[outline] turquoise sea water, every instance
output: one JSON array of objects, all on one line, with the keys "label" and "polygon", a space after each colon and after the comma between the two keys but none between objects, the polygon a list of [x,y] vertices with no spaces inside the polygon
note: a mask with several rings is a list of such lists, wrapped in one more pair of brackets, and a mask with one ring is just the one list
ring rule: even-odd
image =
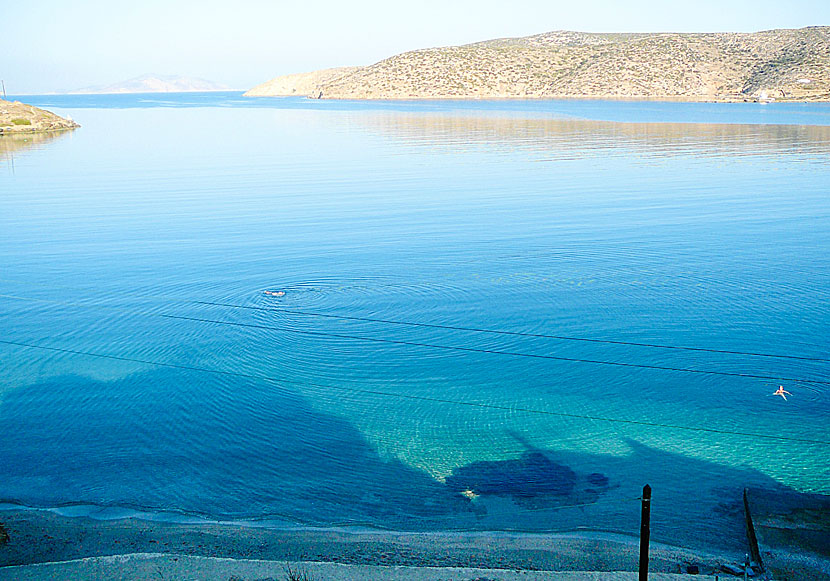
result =
[{"label": "turquoise sea water", "polygon": [[[639,531],[639,493],[646,482],[654,488],[653,539],[696,546],[743,548],[743,486],[830,495],[830,106],[576,101],[375,103],[246,98],[229,93],[192,95],[34,96],[22,100],[74,117],[81,130],[0,148],[0,457],[0,502],[36,507],[80,505],[320,526],[347,524],[409,530]],[[788,401],[770,395],[780,384],[793,394]]]}]

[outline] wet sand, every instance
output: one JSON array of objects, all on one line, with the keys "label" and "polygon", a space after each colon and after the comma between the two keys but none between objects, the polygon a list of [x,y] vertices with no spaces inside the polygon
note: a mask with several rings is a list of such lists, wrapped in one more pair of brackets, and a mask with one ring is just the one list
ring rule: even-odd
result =
[{"label": "wet sand", "polygon": [[[115,557],[102,557],[74,561],[0,569],[0,580],[35,581],[105,579],[109,581],[144,579],[197,579],[201,581],[273,581],[286,579],[289,570],[307,575],[313,581],[542,581],[636,581],[638,574],[634,572],[568,572],[499,570],[475,568],[454,568],[351,565],[333,563],[293,562],[220,559],[216,558],[151,554],[134,554]],[[682,581],[687,575],[658,573],[648,576],[653,581]],[[715,576],[695,576],[696,579],[716,580]]]},{"label": "wet sand", "polygon": [[760,489],[749,489],[749,502],[762,558],[766,567],[776,573],[776,578],[787,579],[830,579],[830,496],[814,494],[798,494]]},{"label": "wet sand", "polygon": [[[469,568],[509,571],[637,571],[638,539],[617,535],[594,533],[549,534],[487,533],[417,533],[313,529],[278,529],[217,523],[187,524],[149,521],[131,518],[116,520],[96,520],[86,517],[68,517],[41,510],[0,510],[0,518],[9,534],[10,541],[0,548],[0,566],[26,565],[103,556],[146,553],[289,562],[319,562],[353,565]],[[743,554],[712,554],[659,544],[651,544],[650,571],[677,574],[682,565],[697,564],[703,574],[719,571],[721,564],[741,562]]]}]

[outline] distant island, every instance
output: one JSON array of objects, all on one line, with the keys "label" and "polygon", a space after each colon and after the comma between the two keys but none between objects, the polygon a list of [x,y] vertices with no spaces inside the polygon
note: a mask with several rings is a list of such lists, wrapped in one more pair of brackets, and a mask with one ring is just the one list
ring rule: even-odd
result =
[{"label": "distant island", "polygon": [[0,99],[0,136],[13,134],[54,131],[69,129],[80,127],[77,123],[70,119],[66,119],[48,111],[17,101],[13,102]]},{"label": "distant island", "polygon": [[315,98],[336,99],[460,99],[597,98],[654,99],[701,101],[830,101],[830,26],[745,33],[589,33],[557,31],[527,37],[498,39],[466,45],[417,50],[396,55],[369,66],[335,69],[278,77],[245,93],[249,96],[303,95]]},{"label": "distant island", "polygon": [[88,87],[70,91],[69,94],[113,94],[136,93],[194,92],[229,91],[229,87],[203,79],[180,76],[170,76],[146,74],[135,78],[113,84]]}]

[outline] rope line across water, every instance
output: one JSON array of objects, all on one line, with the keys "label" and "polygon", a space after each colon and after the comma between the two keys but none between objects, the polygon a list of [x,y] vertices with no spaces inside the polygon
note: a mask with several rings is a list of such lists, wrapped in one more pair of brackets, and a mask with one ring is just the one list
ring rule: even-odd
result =
[{"label": "rope line across water", "polygon": [[523,337],[540,338],[606,344],[701,352],[799,360],[830,363],[830,358],[814,357],[719,349],[626,341],[619,340],[591,338],[524,332],[428,323],[413,322],[366,317],[361,317],[275,307],[263,307],[240,305],[229,303],[202,301],[194,301],[195,304],[233,308],[276,312],[306,316],[355,321],[368,322],[439,329],[465,331]]},{"label": "rope line across water", "polygon": [[458,346],[452,346],[372,337],[293,329],[271,326],[174,315],[161,314],[157,316],[173,319],[249,328],[280,331],[306,335],[402,345],[468,352],[502,355],[582,363],[646,369],[758,379],[803,383],[830,385],[830,380],[818,380],[733,372],[705,370],[643,364],[576,358],[543,354],[537,354]]},{"label": "rope line across water", "polygon": [[[343,387],[329,385],[307,384],[313,386],[353,393],[359,393],[415,400],[482,408],[569,418],[590,420],[653,427],[748,437],[773,440],[825,445],[830,445],[830,440],[811,439],[760,433],[745,432],[697,426],[687,426],[654,422],[559,412],[531,408],[455,400],[366,389]],[[306,385],[301,383],[282,380],[275,377],[177,364],[106,354],[6,340],[0,340],[0,344],[78,355],[151,365],[256,380],[281,385],[289,384]]]},{"label": "rope line across water", "polygon": [[[327,337],[449,350],[513,356],[581,363],[699,374],[791,382],[801,384],[830,385],[830,380],[825,380],[734,372],[707,370],[612,361],[608,361],[550,355],[444,345],[332,333],[317,331],[308,331],[263,325],[218,320],[167,314],[132,311],[136,315],[165,318],[278,331],[315,336]],[[111,307],[45,299],[38,299],[1,294],[0,297],[23,301],[40,302],[87,308],[105,308],[122,311],[116,307]],[[824,361],[817,358],[792,357],[798,359],[808,359],[816,361]],[[208,303],[196,301],[192,303],[223,305],[220,303]],[[504,332],[505,334],[523,335],[517,332]],[[736,351],[732,354],[748,353]],[[697,348],[677,348],[698,350]]]},{"label": "rope line across water", "polygon": [[[830,363],[830,358],[809,356],[793,355],[687,346],[582,337],[461,326],[444,324],[428,323],[346,315],[275,307],[263,307],[211,301],[193,301],[177,299],[166,295],[141,295],[133,298],[160,300],[182,304],[191,304],[270,312],[275,312],[305,316],[406,326],[484,333],[511,336],[560,340],[604,344],[711,353],[768,358],[773,358]],[[41,302],[59,305],[87,308],[99,308],[115,310],[123,310],[119,307],[96,304],[90,304],[68,301],[27,297],[0,293],[0,298],[31,302]],[[154,315],[155,314],[138,312],[138,314]]]}]

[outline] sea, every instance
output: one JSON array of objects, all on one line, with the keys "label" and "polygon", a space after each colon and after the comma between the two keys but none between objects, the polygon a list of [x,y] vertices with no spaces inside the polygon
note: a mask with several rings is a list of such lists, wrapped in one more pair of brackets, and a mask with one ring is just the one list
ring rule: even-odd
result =
[{"label": "sea", "polygon": [[231,93],[122,95],[35,95],[16,98],[76,120],[82,127],[71,132],[0,138],[0,506],[54,509],[62,514],[249,523],[258,526],[420,531],[639,533],[643,486],[652,488],[651,539],[669,544],[744,551],[743,489],[748,488],[799,495],[830,495],[830,104],[625,101],[333,101],[298,98],[248,98]]}]

